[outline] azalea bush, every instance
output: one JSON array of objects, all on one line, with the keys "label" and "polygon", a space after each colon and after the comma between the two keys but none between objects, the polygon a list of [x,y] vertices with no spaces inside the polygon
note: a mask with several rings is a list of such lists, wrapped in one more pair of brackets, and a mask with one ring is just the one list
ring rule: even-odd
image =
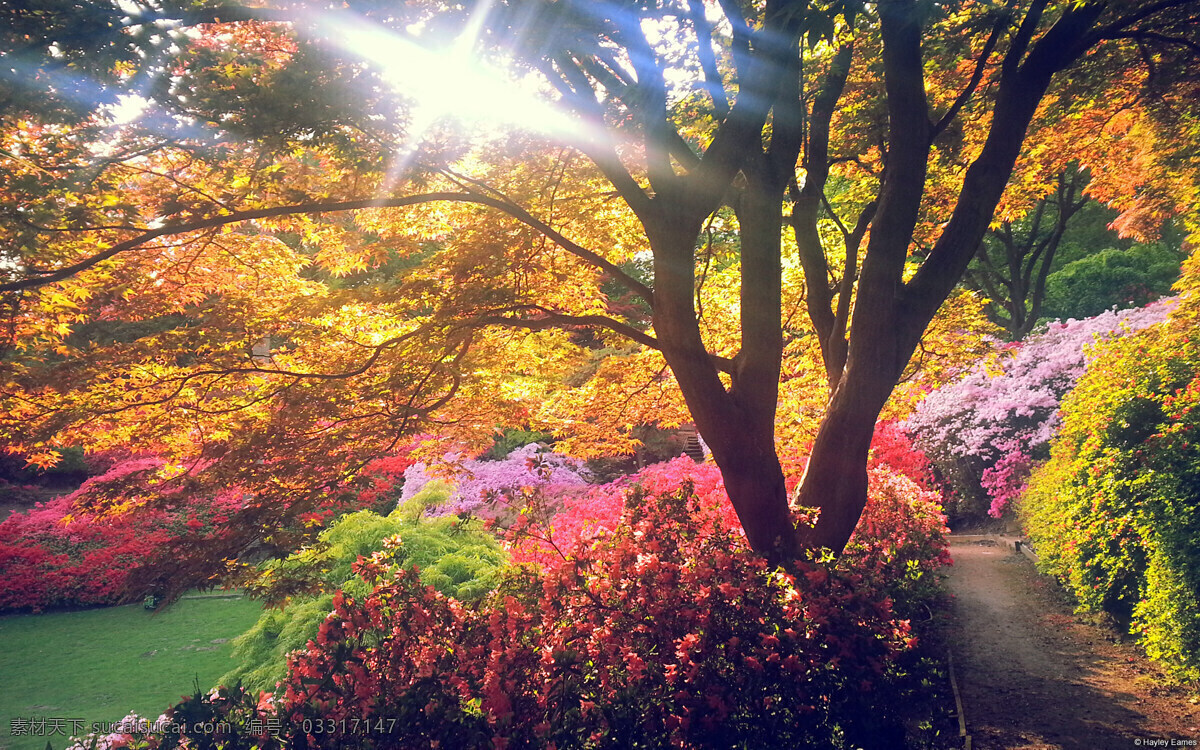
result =
[{"label": "azalea bush", "polygon": [[[317,629],[293,656],[273,699],[254,700],[255,691],[231,686],[184,702],[167,716],[232,714],[241,745],[336,747],[796,747],[898,746],[903,740],[894,688],[916,643],[907,618],[936,588],[937,568],[948,561],[938,497],[884,464],[870,470],[871,500],[846,554],[835,563],[799,562],[788,572],[773,570],[748,548],[713,466],[682,459],[648,468],[626,482],[549,500],[537,485],[511,495],[532,504],[508,532],[510,546],[537,563],[510,569],[495,590],[473,602],[460,591],[430,585],[429,566],[409,568],[416,545],[403,532],[416,523],[457,530],[451,538],[478,533],[473,520],[421,515],[449,491],[437,483],[387,517],[351,513],[321,535],[321,545],[265,567],[281,594],[300,585],[329,585],[346,575],[348,561],[360,576],[305,616]],[[181,737],[151,734],[132,738],[173,747]],[[279,629],[272,639],[296,644],[298,632]],[[394,522],[402,543],[389,542],[381,530]],[[270,639],[265,628],[249,637],[263,647]],[[260,734],[269,719],[281,728],[273,737]],[[563,514],[575,514],[575,530],[563,524]],[[252,714],[259,734],[245,728]]]},{"label": "azalea bush", "polygon": [[949,533],[939,493],[924,489],[908,477],[883,466],[868,470],[868,500],[855,531],[839,561],[839,568],[860,576],[876,590],[890,597],[897,612],[905,618],[926,614],[941,592],[942,568],[951,562],[946,534]]},{"label": "azalea bush", "polygon": [[916,446],[928,456],[951,497],[950,509],[956,517],[973,518],[988,514],[999,519],[1012,500],[1019,495],[1033,466],[1047,457],[1049,442],[1060,424],[1059,403],[1085,370],[1089,348],[1098,341],[1128,334],[1165,320],[1172,303],[1163,301],[1138,309],[1105,312],[1092,318],[1050,323],[1043,332],[1002,350],[998,357],[982,360],[963,379],[929,394],[905,423],[904,427],[914,438]]},{"label": "azalea bush", "polygon": [[12,514],[0,524],[0,610],[28,609],[36,611],[52,607],[108,605],[137,600],[148,592],[134,583],[149,577],[143,572],[162,565],[175,546],[219,538],[242,499],[236,492],[222,492],[213,497],[190,497],[173,507],[139,508],[127,514],[105,514],[80,505],[80,498],[90,493],[120,494],[140,484],[147,473],[156,470],[162,463],[152,457],[132,457],[115,463],[105,474],[91,478],[76,492],[39,504],[28,512]]},{"label": "azalea bush", "polygon": [[650,465],[637,472],[602,485],[581,488],[550,498],[543,492],[529,492],[513,496],[511,501],[519,506],[512,532],[513,561],[550,566],[560,563],[580,540],[617,530],[625,513],[627,495],[636,487],[640,493],[659,494],[672,491],[686,484],[711,514],[720,516],[727,527],[740,535],[741,527],[724,491],[723,481],[719,469],[713,463],[698,463],[685,456]]},{"label": "azalea bush", "polygon": [[[870,582],[871,589],[891,598],[896,610],[906,617],[927,616],[941,590],[942,567],[951,563],[946,538],[948,530],[939,492],[929,490],[893,468],[885,459],[893,460],[921,477],[928,477],[921,457],[902,450],[907,441],[900,432],[880,442],[890,449],[873,456],[874,465],[868,472],[868,500],[853,537],[838,562],[839,569]],[[626,498],[643,494],[659,495],[687,485],[704,512],[694,522],[701,534],[719,526],[743,541],[743,532],[724,491],[720,473],[713,464],[696,464],[686,456],[645,468],[626,479],[567,496],[547,507],[545,499],[536,493],[524,496],[527,506],[519,523],[510,529],[513,561],[530,563],[551,569],[572,557],[581,542],[618,531],[628,510]]]},{"label": "azalea bush", "polygon": [[892,420],[878,422],[872,441],[868,465],[870,469],[886,468],[893,473],[906,477],[923,490],[934,490],[938,489],[932,466],[926,454],[916,446],[902,425]]},{"label": "azalea bush", "polygon": [[1200,679],[1200,457],[1200,339],[1200,262],[1194,257],[1187,262],[1181,288],[1186,294],[1171,319],[1121,340],[1108,342],[1063,404],[1063,426],[1046,464],[1035,471],[1020,505],[1022,519],[1040,555],[1042,568],[1063,580],[1085,610],[1109,613],[1139,638],[1149,653],[1187,680]]},{"label": "azalea bush", "polygon": [[[237,526],[257,523],[260,510],[253,495],[233,486],[210,494],[193,491],[188,472],[169,467],[158,455],[88,457],[71,463],[96,473],[71,493],[36,505],[28,511],[12,514],[0,524],[0,610],[105,605],[139,600],[145,595],[175,593],[210,581],[211,557],[236,559],[247,551],[230,532]],[[401,493],[404,472],[412,463],[409,447],[367,463],[353,480],[321,495],[296,511],[288,526],[263,530],[275,545],[303,544],[339,515],[362,508],[393,509]],[[35,487],[21,487],[29,492],[13,495],[18,500],[45,490]]]},{"label": "azalea bush", "polygon": [[448,452],[437,463],[415,462],[405,471],[401,504],[412,499],[431,481],[449,481],[454,489],[446,502],[429,508],[428,512],[435,515],[472,514],[490,516],[506,505],[499,500],[523,489],[536,487],[545,492],[554,493],[570,488],[578,488],[587,484],[587,472],[583,462],[552,451],[537,443],[531,443],[513,450],[500,460],[471,459],[458,452]]},{"label": "azalea bush", "polygon": [[[684,455],[646,467],[607,483],[578,489],[572,487],[550,499],[526,495],[514,499],[518,503],[532,504],[519,514],[526,533],[514,547],[514,561],[544,563],[559,559],[577,538],[615,529],[625,511],[625,497],[635,488],[644,493],[660,494],[688,484],[697,497],[737,533],[741,533],[741,525],[726,494],[720,469],[712,462],[697,463]],[[920,491],[934,489],[935,483],[929,461],[895,422],[881,422],[876,429],[869,463],[871,477],[881,476],[881,472],[907,477],[913,484],[908,494],[915,498]],[[804,465],[804,459],[792,459],[789,463],[795,469],[788,478],[788,489],[794,489]],[[921,495],[922,511],[940,503],[935,495]]]},{"label": "azalea bush", "polygon": [[141,525],[130,520],[101,522],[90,516],[71,516],[71,502],[61,498],[41,504],[27,512],[10,515],[0,526],[0,610],[40,610],[53,607],[116,604],[136,598],[137,594],[127,591],[126,584],[131,566],[141,565],[174,536],[168,529],[170,518],[160,513]]}]

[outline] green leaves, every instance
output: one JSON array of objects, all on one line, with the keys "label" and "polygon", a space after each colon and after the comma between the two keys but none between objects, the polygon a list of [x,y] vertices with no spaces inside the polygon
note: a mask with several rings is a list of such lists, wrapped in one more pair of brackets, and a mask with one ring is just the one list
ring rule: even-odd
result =
[{"label": "green leaves", "polygon": [[[1194,315],[1200,301],[1193,291],[1179,301],[1171,318],[1151,328],[1098,346],[1095,359],[1063,404],[1063,426],[1048,463],[1035,472],[1021,507],[1021,516],[1047,569],[1068,583],[1084,609],[1107,611],[1126,623],[1151,654],[1184,680],[1200,676],[1200,625],[1195,592],[1200,581],[1200,405],[1200,339]],[[1195,259],[1187,263],[1180,289],[1192,290],[1196,276]]]}]

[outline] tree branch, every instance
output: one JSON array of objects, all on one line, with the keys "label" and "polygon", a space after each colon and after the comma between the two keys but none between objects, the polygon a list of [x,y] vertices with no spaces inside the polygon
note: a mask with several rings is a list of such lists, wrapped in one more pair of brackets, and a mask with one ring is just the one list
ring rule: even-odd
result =
[{"label": "tree branch", "polygon": [[1004,12],[997,20],[986,42],[966,87],[959,94],[948,110],[933,127],[930,136],[931,140],[936,139],[939,134],[950,124],[973,95],[982,79],[987,63],[999,40],[1000,35],[1006,26],[1012,8],[1016,0],[1009,0]]},{"label": "tree branch", "polygon": [[153,240],[258,219],[301,214],[331,213],[376,208],[399,208],[441,201],[471,203],[494,208],[540,232],[569,253],[604,271],[653,306],[653,290],[598,254],[575,243],[521,207],[493,197],[467,192],[436,192],[426,194],[396,198],[306,203],[234,212],[145,231],[139,236],[120,242],[105,250],[64,268],[34,277],[0,284],[0,292],[36,288],[69,278],[119,254],[139,247]]},{"label": "tree branch", "polygon": [[[661,350],[661,346],[657,339],[627,323],[602,315],[572,315],[561,313],[539,305],[529,304],[512,306],[489,311],[481,315],[473,316],[470,320],[479,324],[527,328],[531,330],[541,330],[570,326],[599,327],[607,329],[655,350]],[[522,313],[536,313],[538,317],[512,317]]]},{"label": "tree branch", "polygon": [[716,119],[723,120],[729,113],[729,103],[725,86],[718,69],[713,48],[712,31],[704,14],[704,4],[698,0],[688,0],[688,14],[694,27],[698,42],[697,53],[706,84],[706,88],[712,100]]}]

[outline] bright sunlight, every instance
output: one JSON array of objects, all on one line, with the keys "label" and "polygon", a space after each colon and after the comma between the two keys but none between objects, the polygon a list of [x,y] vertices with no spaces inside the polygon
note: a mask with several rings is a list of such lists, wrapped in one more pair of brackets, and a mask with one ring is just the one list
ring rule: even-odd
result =
[{"label": "bright sunlight", "polygon": [[526,81],[520,81],[481,60],[477,52],[480,20],[486,13],[486,3],[448,48],[436,49],[424,46],[409,36],[385,29],[366,20],[343,14],[329,14],[321,19],[322,26],[335,31],[339,46],[377,66],[385,80],[416,102],[412,131],[408,135],[410,147],[415,147],[424,133],[435,123],[451,118],[470,126],[488,130],[500,127],[510,127],[553,135],[580,137],[580,123],[559,111]]}]

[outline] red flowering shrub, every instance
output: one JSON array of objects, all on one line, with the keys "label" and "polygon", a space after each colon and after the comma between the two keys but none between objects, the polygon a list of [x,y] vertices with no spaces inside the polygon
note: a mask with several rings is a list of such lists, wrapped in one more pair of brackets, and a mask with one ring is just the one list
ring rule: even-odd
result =
[{"label": "red flowering shrub", "polygon": [[[361,602],[342,596],[309,649],[293,657],[284,701],[292,730],[302,729],[310,746],[427,747],[800,747],[837,745],[864,730],[860,720],[872,715],[861,703],[894,656],[909,644],[907,623],[893,618],[889,603],[857,575],[814,564],[797,565],[798,577],[770,571],[710,505],[687,490],[634,500],[617,530],[576,540],[565,560],[539,574],[525,570],[478,609],[468,609],[420,584],[413,570],[383,581]],[[381,734],[352,730],[382,717],[397,719]],[[359,568],[366,578],[380,573],[381,563],[363,559]],[[318,719],[333,731],[311,731]]]},{"label": "red flowering shrub", "polygon": [[64,497],[39,505],[27,513],[13,514],[0,525],[0,610],[27,609],[38,611],[46,607],[113,604],[133,598],[124,588],[131,569],[141,564],[172,538],[163,513],[137,520],[124,517],[100,521],[89,515],[70,516],[71,502]]},{"label": "red flowering shrub", "polygon": [[[928,462],[899,428],[887,422],[877,429],[868,476],[868,503],[839,565],[869,578],[873,584],[897,599],[898,607],[908,613],[937,593],[937,569],[951,562],[945,537],[948,532],[938,493],[930,490],[933,481]],[[618,529],[625,511],[625,499],[633,487],[648,495],[660,495],[686,484],[692,487],[696,501],[704,511],[695,521],[698,529],[706,533],[716,523],[742,539],[741,525],[725,493],[720,472],[713,463],[697,464],[685,456],[651,466],[629,477],[561,498],[553,508],[539,507],[540,497],[531,497],[534,512],[524,513],[513,544],[513,560],[552,567],[558,565],[579,540]]]},{"label": "red flowering shrub", "polygon": [[[230,532],[255,523],[253,497],[234,487],[209,496],[192,493],[186,481],[160,484],[156,473],[164,466],[158,457],[142,455],[117,459],[102,474],[90,478],[73,493],[38,505],[28,512],[11,514],[0,526],[0,611],[73,606],[111,605],[139,599],[148,592],[163,593],[171,587],[185,588],[210,579],[213,560],[236,557],[245,545]],[[413,462],[406,447],[400,453],[369,462],[351,486],[327,494],[305,512],[298,512],[288,532],[298,538],[311,537],[337,515],[362,507],[394,507],[405,469]]]},{"label": "red flowering shrub", "polygon": [[894,473],[905,476],[916,484],[923,490],[934,490],[937,486],[931,465],[925,453],[914,446],[908,434],[895,421],[882,421],[877,424],[874,432],[868,466],[872,468],[887,467]]},{"label": "red flowering shrub", "polygon": [[892,597],[897,613],[909,618],[938,594],[940,585],[939,568],[952,563],[945,535],[949,533],[938,493],[924,489],[907,476],[892,472],[889,467],[870,468],[868,475],[868,501],[854,533],[839,562],[840,566],[861,576],[877,590]]},{"label": "red flowering shrub", "polygon": [[542,497],[526,495],[516,498],[517,502],[534,505],[520,515],[522,533],[515,534],[512,555],[513,562],[529,562],[551,566],[561,563],[566,550],[573,548],[578,540],[614,530],[618,527],[624,514],[626,497],[635,486],[644,494],[657,495],[674,491],[687,483],[707,513],[719,516],[727,527],[741,535],[741,526],[726,495],[720,471],[713,463],[697,463],[684,455],[674,459],[648,466],[634,474],[584,490],[563,493],[554,499],[553,507],[541,507]]},{"label": "red flowering shrub", "polygon": [[405,471],[416,462],[410,455],[414,444],[409,444],[395,454],[374,459],[364,466],[358,478],[358,482],[361,487],[356,498],[357,509],[369,508],[384,516],[394,508],[403,488]]},{"label": "red flowering shrub", "polygon": [[101,492],[118,498],[139,482],[144,474],[159,467],[157,459],[140,457],[118,462],[106,474],[88,480],[78,491],[39,505],[25,513],[11,514],[0,526],[0,610],[29,609],[36,611],[50,607],[117,604],[139,598],[146,592],[131,590],[127,584],[138,571],[164,558],[173,544],[218,537],[241,499],[236,493],[224,492],[213,498],[193,499],[172,509],[140,507],[125,513],[104,515],[77,507],[77,499],[90,492]]}]

